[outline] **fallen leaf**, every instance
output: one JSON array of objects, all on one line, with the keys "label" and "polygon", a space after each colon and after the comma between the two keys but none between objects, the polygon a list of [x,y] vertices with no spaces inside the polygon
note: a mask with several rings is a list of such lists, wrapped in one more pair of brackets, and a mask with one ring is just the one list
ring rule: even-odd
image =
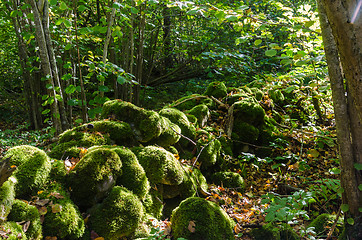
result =
[{"label": "fallen leaf", "polygon": [[30,221],[26,221],[28,222],[25,222],[22,226],[23,231],[26,232],[27,232],[27,231],[29,227],[31,222]]},{"label": "fallen leaf", "polygon": [[54,204],[56,205],[52,205],[52,213],[57,213],[62,211],[62,206],[58,204]]},{"label": "fallen leaf", "polygon": [[38,209],[40,215],[45,215],[47,212],[47,207],[43,206],[39,208]]},{"label": "fallen leaf", "polygon": [[196,225],[194,221],[189,221],[188,230],[193,233],[193,231],[194,233],[196,229],[195,228]]},{"label": "fallen leaf", "polygon": [[50,202],[50,200],[48,199],[39,199],[41,200],[36,200],[34,203],[39,206],[44,206]]}]

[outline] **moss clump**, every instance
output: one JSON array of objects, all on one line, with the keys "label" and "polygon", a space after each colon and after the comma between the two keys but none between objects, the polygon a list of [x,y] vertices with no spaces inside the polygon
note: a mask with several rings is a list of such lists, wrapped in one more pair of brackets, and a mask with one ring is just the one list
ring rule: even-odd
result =
[{"label": "moss clump", "polygon": [[79,146],[78,148],[79,143],[78,141],[72,140],[68,142],[66,142],[60,143],[53,148],[49,154],[50,157],[57,159],[63,160],[69,158],[79,158],[79,153],[81,152],[81,148]]},{"label": "moss clump", "polygon": [[205,178],[199,169],[190,167],[192,166],[184,166],[184,167],[186,171],[183,182],[179,185],[179,189],[181,197],[184,198],[192,197],[196,195],[196,192],[207,192],[208,188],[208,185]]},{"label": "moss clump", "polygon": [[274,103],[282,106],[285,99],[283,94],[280,90],[276,89],[272,90],[269,90],[268,93],[269,97],[273,100]]},{"label": "moss clump", "polygon": [[[336,215],[333,215],[324,213],[320,215],[311,222],[308,227],[314,227],[314,232],[318,235],[327,235],[328,233],[327,229],[330,229],[336,219]],[[343,222],[342,218],[338,220],[336,230],[335,228],[334,234],[339,235],[339,234],[342,230],[343,226]]]},{"label": "moss clump", "polygon": [[70,173],[68,183],[71,188],[71,195],[73,200],[81,207],[90,207],[103,198],[106,193],[114,186],[117,178],[121,173],[122,163],[119,156],[113,150],[100,148],[89,152],[81,159]]},{"label": "moss clump", "polygon": [[104,103],[103,108],[102,117],[105,118],[112,116],[121,121],[127,122],[131,125],[134,134],[137,140],[143,142],[147,142],[154,138],[157,138],[162,132],[162,122],[160,116],[156,112],[143,109],[134,105],[131,103],[120,100],[111,100]]},{"label": "moss clump", "polygon": [[[181,130],[181,134],[193,140],[195,139],[196,134],[196,130],[194,126],[190,122],[185,114],[179,110],[174,108],[165,108],[159,111],[160,115],[165,117],[167,118],[173,123],[179,126]],[[180,140],[180,144],[186,147],[189,143],[187,139],[181,138]]]},{"label": "moss clump", "polygon": [[12,176],[16,178],[18,182],[16,185],[16,196],[26,198],[35,193],[41,188],[43,187],[47,180],[51,169],[51,164],[50,159],[44,151],[35,147],[23,145],[21,146],[13,147],[6,152],[5,158],[10,158],[10,164],[17,166],[17,169],[13,172]]},{"label": "moss clump", "polygon": [[213,173],[212,179],[215,184],[219,185],[223,185],[224,187],[231,188],[238,188],[239,190],[243,190],[244,188],[244,181],[240,174],[233,172],[218,172],[214,174]]},{"label": "moss clump", "polygon": [[[191,197],[181,202],[181,204],[172,212],[171,221],[173,229],[173,235],[176,239],[182,237],[190,240],[195,239],[210,239],[217,240],[234,239],[233,228],[235,224],[221,208],[214,203],[198,197]],[[191,222],[194,224],[193,232],[188,229]]]},{"label": "moss clump", "polygon": [[155,144],[160,146],[166,148],[176,143],[180,140],[181,136],[180,137],[181,130],[179,126],[171,122],[168,118],[161,116],[162,126],[163,130],[160,136],[147,143],[150,144]]},{"label": "moss clump", "polygon": [[226,99],[228,104],[230,105],[234,104],[234,103],[250,97],[250,95],[241,90],[239,90],[240,92],[227,97],[227,99]]},{"label": "moss clump", "polygon": [[192,108],[191,110],[187,111],[187,113],[193,115],[197,118],[197,122],[200,127],[204,127],[206,124],[210,116],[210,112],[208,107],[205,105],[203,103]]},{"label": "moss clump", "polygon": [[135,153],[137,156],[140,163],[144,169],[146,173],[147,177],[151,183],[155,183],[156,184],[160,183],[168,185],[177,185],[182,182],[184,173],[182,168],[179,162],[172,153],[169,152],[162,148],[153,146],[148,146]]},{"label": "moss clump", "polygon": [[241,121],[238,119],[236,120],[235,121],[233,127],[233,132],[234,132],[239,136],[237,140],[244,142],[253,143],[255,143],[259,136],[259,129],[252,125],[248,123]]},{"label": "moss clump", "polygon": [[51,170],[49,175],[49,179],[54,180],[58,182],[65,183],[65,178],[67,174],[67,169],[66,169],[64,161],[55,159],[52,159],[51,162]]},{"label": "moss clump", "polygon": [[47,210],[44,216],[43,229],[43,235],[46,236],[56,237],[62,239],[79,239],[84,234],[85,228],[83,219],[79,211],[77,206],[70,200],[69,193],[65,191],[63,186],[55,182],[50,183],[46,189],[39,194],[39,201],[46,199],[48,203],[44,205],[47,209]]},{"label": "moss clump", "polygon": [[66,131],[60,135],[59,139],[59,143],[65,143],[73,141],[77,142],[76,146],[80,147],[84,147],[87,148],[96,145],[103,145],[108,144],[111,142],[108,134],[103,134],[99,132],[94,132],[90,130],[83,129],[82,126],[81,126]]},{"label": "moss clump", "polygon": [[0,223],[4,221],[6,221],[7,217],[11,210],[13,203],[15,199],[15,188],[16,180],[14,177],[10,177],[9,179],[0,186]]},{"label": "moss clump", "polygon": [[264,121],[265,111],[254,97],[250,97],[234,103],[232,107],[233,107],[234,121],[238,120],[254,125],[252,126],[257,126],[261,125]]},{"label": "moss clump", "polygon": [[255,97],[257,101],[259,101],[263,99],[264,95],[264,93],[258,88],[254,87],[249,89],[253,92],[253,94]]},{"label": "moss clump", "polygon": [[253,236],[255,240],[280,240],[280,236],[279,229],[275,227],[270,223],[265,225],[264,225],[260,228],[256,228],[254,229],[250,232],[252,236]]},{"label": "moss clump", "polygon": [[137,196],[128,190],[124,188],[119,186],[115,186],[101,204],[97,205],[90,210],[90,225],[91,229],[95,231],[100,236],[110,240],[117,239],[128,235],[134,232],[137,228],[141,222],[144,215],[144,210],[142,204]]},{"label": "moss clump", "polygon": [[22,228],[23,227],[15,222],[9,221],[10,222],[5,222],[0,224],[0,228],[1,236],[0,234],[1,239],[14,240],[26,240],[28,239]]},{"label": "moss clump", "polygon": [[37,208],[35,206],[31,205],[30,206],[27,202],[20,200],[15,200],[13,204],[12,209],[9,215],[8,214],[8,219],[9,221],[20,222],[30,222],[29,226],[26,232],[25,233],[28,239],[42,239],[42,227],[40,219],[40,215]]},{"label": "moss clump", "polygon": [[217,82],[211,82],[208,86],[204,94],[204,95],[216,97],[214,98],[222,98],[226,96],[227,94],[227,89],[224,83],[223,82],[219,82],[215,81]]},{"label": "moss clump", "polygon": [[122,167],[121,170],[122,174],[117,177],[116,181],[116,185],[122,186],[130,190],[136,195],[143,199],[150,189],[150,185],[145,172],[142,166],[140,165],[136,156],[130,149],[124,147],[116,146],[99,146],[88,149],[88,152],[98,149],[108,149],[114,151],[119,157],[122,163]]},{"label": "moss clump", "polygon": [[179,99],[174,102],[170,105],[170,108],[176,108],[182,111],[187,110],[189,110],[196,106],[196,105],[203,104],[207,105],[209,107],[213,106],[213,100],[206,97],[202,95],[198,94],[191,94],[193,95],[186,96]]},{"label": "moss clump", "polygon": [[142,201],[145,208],[146,213],[150,214],[151,215],[157,219],[161,219],[164,207],[163,198],[163,196],[156,190],[152,188],[151,188],[149,192],[150,193],[147,193],[145,197]]},{"label": "moss clump", "polygon": [[200,152],[202,148],[202,151],[200,155],[199,160],[202,164],[203,169],[213,166],[217,162],[219,155],[220,157],[221,144],[219,140],[218,139],[214,139],[210,136],[212,135],[206,134],[209,136],[207,140],[201,138],[197,141],[197,145]]}]

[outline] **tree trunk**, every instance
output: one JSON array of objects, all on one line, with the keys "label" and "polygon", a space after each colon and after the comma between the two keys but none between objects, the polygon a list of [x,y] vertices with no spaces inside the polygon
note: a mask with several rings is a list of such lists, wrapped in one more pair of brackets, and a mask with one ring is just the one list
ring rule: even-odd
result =
[{"label": "tree trunk", "polygon": [[[344,189],[343,196],[343,202],[349,206],[349,211],[345,214],[345,218],[350,223],[355,223],[351,225],[346,222],[346,233],[349,239],[362,239],[362,213],[360,210],[362,207],[362,195],[359,187],[362,183],[361,171],[359,171],[355,168],[355,164],[362,164],[362,126],[361,128],[362,114],[362,19],[361,17],[351,24],[350,19],[357,6],[357,1],[341,0],[335,1],[319,0],[319,7],[321,24],[332,89],[337,129],[337,135],[340,152],[341,163],[341,184]],[[342,74],[340,71],[339,63],[337,58],[338,54],[343,68],[347,90],[344,89]]]}]

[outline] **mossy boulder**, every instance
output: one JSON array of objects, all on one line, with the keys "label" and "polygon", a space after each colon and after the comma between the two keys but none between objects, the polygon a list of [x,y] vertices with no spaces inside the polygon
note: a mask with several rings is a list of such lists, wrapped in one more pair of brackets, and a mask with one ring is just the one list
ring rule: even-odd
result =
[{"label": "mossy boulder", "polygon": [[150,142],[146,143],[151,145],[155,144],[160,146],[166,148],[176,143],[180,140],[181,136],[180,137],[181,132],[181,128],[177,125],[170,121],[168,118],[161,116],[162,126],[162,131],[161,135],[156,138],[152,139]]},{"label": "mossy boulder", "polygon": [[204,104],[200,104],[192,108],[191,110],[187,111],[187,113],[193,115],[197,118],[197,122],[200,127],[204,127],[206,124],[210,116],[210,112],[208,107]]},{"label": "mossy boulder", "polygon": [[[181,134],[193,140],[195,139],[196,134],[196,130],[193,124],[189,121],[187,116],[181,111],[177,109],[173,108],[165,108],[159,111],[160,115],[165,117],[167,118],[173,123],[179,126],[181,130]],[[189,143],[187,139],[181,138],[180,143],[184,146],[188,145]]]},{"label": "mossy boulder", "polygon": [[14,165],[18,168],[13,172],[12,176],[17,179],[16,190],[16,196],[26,198],[35,193],[42,188],[48,179],[49,174],[51,170],[51,164],[50,159],[44,151],[33,146],[21,145],[9,149],[3,158],[10,158],[10,165]]},{"label": "mossy boulder", "polygon": [[55,181],[63,183],[65,183],[65,179],[67,175],[67,170],[65,164],[65,163],[63,160],[51,159],[51,170],[49,175],[49,179]]},{"label": "mossy boulder", "polygon": [[202,169],[206,169],[214,165],[217,161],[220,155],[221,145],[221,144],[219,140],[212,137],[213,136],[207,133],[206,136],[208,137],[204,138],[200,138],[197,142],[197,146],[200,152],[201,151],[202,151],[200,155],[198,160],[202,163]]},{"label": "mossy boulder", "polygon": [[240,174],[233,172],[217,172],[212,175],[212,181],[216,184],[220,186],[222,185],[223,187],[232,188],[238,188],[239,191],[243,191],[245,186],[244,185],[244,181]]},{"label": "mossy boulder", "polygon": [[250,94],[248,94],[241,90],[239,90],[240,92],[233,94],[229,96],[228,96],[226,100],[229,105],[235,104],[234,103],[250,97]]},{"label": "mossy boulder", "polygon": [[103,106],[102,117],[105,118],[112,117],[118,120],[123,121],[129,123],[137,140],[141,142],[147,142],[154,138],[156,138],[161,135],[163,129],[162,126],[163,122],[158,113],[148,110],[139,107],[131,103],[120,100],[113,100],[105,102]]},{"label": "mossy boulder", "polygon": [[232,106],[233,108],[234,122],[238,121],[242,121],[253,125],[254,126],[258,126],[264,123],[264,121],[265,111],[254,97],[249,97],[234,103]]},{"label": "mossy boulder", "polygon": [[273,224],[269,223],[265,225],[264,225],[260,228],[256,228],[251,231],[250,233],[252,237],[256,240],[280,240],[280,234],[279,229],[274,226]]},{"label": "mossy boulder", "polygon": [[162,148],[153,146],[148,146],[135,152],[140,163],[144,169],[147,177],[151,183],[158,184],[160,183],[168,185],[178,185],[183,181],[183,177],[184,173],[179,161],[175,157],[173,154]]},{"label": "mossy boulder", "polygon": [[23,230],[23,229],[21,225],[17,223],[12,221],[7,221],[9,222],[0,223],[0,239],[15,240],[26,240],[28,239],[26,235]]},{"label": "mossy boulder", "polygon": [[116,151],[101,148],[90,151],[84,155],[71,171],[69,172],[68,183],[71,189],[71,195],[76,204],[82,208],[90,207],[102,199],[105,195],[115,184],[118,176],[122,175],[122,162]]},{"label": "mossy boulder", "polygon": [[140,164],[135,154],[129,149],[125,147],[117,146],[96,146],[87,150],[90,152],[99,149],[106,149],[114,151],[119,157],[122,163],[121,170],[122,174],[118,175],[116,181],[116,185],[122,186],[130,190],[136,195],[143,199],[150,189],[150,185],[145,172],[143,168]]},{"label": "mossy boulder", "polygon": [[[79,158],[80,153],[82,148],[81,147],[77,147],[82,145],[81,143],[75,140],[70,140],[69,142],[65,142],[59,143],[55,146],[53,148],[49,154],[50,157],[53,158],[63,160],[71,158]],[[86,144],[86,146],[91,146],[88,144]]]},{"label": "mossy boulder", "polygon": [[0,186],[0,223],[4,221],[6,221],[7,217],[11,210],[13,203],[15,199],[15,186],[17,181],[14,177],[10,177],[9,179]]},{"label": "mossy boulder", "polygon": [[50,183],[45,190],[40,192],[38,196],[40,200],[34,201],[37,205],[37,201],[46,208],[46,211],[42,210],[42,213],[44,213],[43,232],[43,236],[56,237],[60,239],[78,239],[82,237],[85,231],[85,224],[81,214],[77,207],[70,198],[69,194],[62,185],[55,182]]},{"label": "mossy boulder", "polygon": [[163,197],[161,193],[158,190],[151,188],[149,192],[150,193],[147,193],[145,197],[142,201],[143,205],[145,208],[146,213],[151,215],[157,219],[161,219],[164,207]]},{"label": "mossy boulder", "polygon": [[[328,214],[324,213],[315,218],[308,226],[309,227],[314,227],[314,231],[318,236],[323,235],[327,235],[328,233],[328,229],[330,229],[333,225],[336,219],[336,215]],[[343,229],[343,220],[344,219],[340,218],[337,223],[337,227],[335,229],[334,233],[335,235],[339,235],[342,231]]]},{"label": "mossy boulder", "polygon": [[196,168],[192,168],[191,166],[185,165],[184,167],[186,171],[183,182],[179,185],[180,196],[184,199],[186,198],[195,196],[197,192],[201,192],[202,193],[207,192],[208,188],[208,185],[206,179],[203,175],[200,170]]},{"label": "mossy boulder", "polygon": [[238,136],[237,140],[244,142],[251,143],[255,143],[257,140],[259,136],[259,129],[251,124],[248,123],[243,121],[237,120],[235,120],[233,127],[233,132],[237,134]]},{"label": "mossy boulder", "polygon": [[8,221],[19,222],[25,222],[29,224],[26,232],[25,233],[28,239],[42,239],[42,228],[39,211],[38,210],[35,206],[29,204],[28,202],[20,200],[15,200],[12,206],[12,210],[8,216]]},{"label": "mossy boulder", "polygon": [[204,104],[208,106],[208,107],[212,107],[214,103],[213,104],[213,100],[209,98],[199,94],[191,94],[193,95],[186,96],[179,99],[172,103],[169,107],[172,108],[176,108],[182,111],[187,110],[189,110],[196,106],[200,104]]},{"label": "mossy boulder", "polygon": [[208,96],[212,96],[216,98],[222,98],[226,96],[227,94],[227,89],[224,83],[222,82],[214,81],[216,82],[211,82],[208,86],[205,92],[204,91],[204,95]]},{"label": "mossy boulder", "polygon": [[285,98],[282,92],[278,89],[272,89],[268,91],[268,92],[269,97],[273,100],[274,103],[279,105],[282,106],[283,106],[283,105]]},{"label": "mossy boulder", "polygon": [[255,97],[257,101],[259,101],[263,99],[264,97],[264,95],[263,90],[262,92],[259,88],[253,87],[251,88],[250,89]]},{"label": "mossy boulder", "polygon": [[284,223],[279,226],[280,238],[282,240],[299,240],[301,239],[294,229],[289,225]]},{"label": "mossy boulder", "polygon": [[115,186],[101,204],[94,206],[90,211],[90,228],[100,236],[106,239],[112,240],[127,236],[134,232],[140,224],[144,215],[144,208],[139,198],[130,191],[120,186]]},{"label": "mossy boulder", "polygon": [[174,239],[181,238],[185,238],[190,240],[195,239],[208,239],[219,240],[234,239],[233,228],[235,224],[231,218],[216,204],[202,198],[192,197],[181,202],[181,203],[177,208],[173,210],[171,218],[172,227]]}]

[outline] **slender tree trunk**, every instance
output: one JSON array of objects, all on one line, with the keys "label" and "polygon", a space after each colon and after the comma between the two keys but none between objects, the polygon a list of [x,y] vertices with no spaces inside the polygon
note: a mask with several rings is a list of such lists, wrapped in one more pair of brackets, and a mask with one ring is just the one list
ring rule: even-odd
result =
[{"label": "slender tree trunk", "polygon": [[[359,187],[362,183],[361,171],[359,171],[355,168],[355,164],[362,164],[362,93],[362,17],[352,24],[350,19],[357,5],[357,1],[338,0],[338,1],[319,0],[319,8],[322,31],[332,88],[337,128],[337,134],[340,152],[341,164],[341,184],[344,189],[343,196],[343,202],[349,206],[349,210],[345,215],[345,219],[349,219],[349,223],[355,222],[352,226],[346,222],[346,233],[349,239],[362,239],[362,205],[362,195]],[[345,89],[339,63],[337,57],[339,55],[345,76],[347,91]]]}]

